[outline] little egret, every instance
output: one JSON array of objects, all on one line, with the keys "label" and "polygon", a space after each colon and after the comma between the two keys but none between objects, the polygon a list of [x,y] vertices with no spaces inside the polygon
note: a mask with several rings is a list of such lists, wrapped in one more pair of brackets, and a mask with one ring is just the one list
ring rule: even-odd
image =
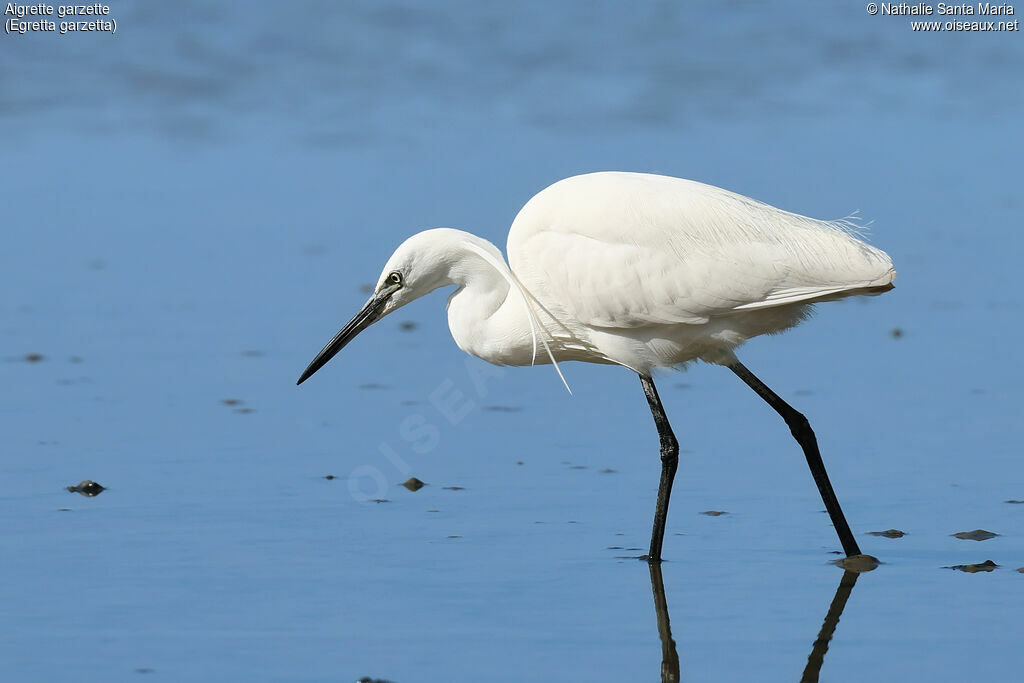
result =
[{"label": "little egret", "polygon": [[541,191],[524,206],[512,223],[507,242],[508,264],[496,246],[467,232],[445,228],[426,230],[407,239],[388,260],[367,303],[318,354],[298,379],[300,385],[373,322],[442,286],[457,287],[447,300],[448,323],[455,342],[464,351],[494,364],[517,366],[552,363],[564,383],[559,360],[622,365],[638,374],[660,437],[661,475],[648,561],[660,563],[669,499],[678,460],[678,445],[651,376],[656,367],[680,367],[696,359],[727,367],[781,415],[801,447],[846,555],[861,554],[829,481],[814,434],[806,418],[766,386],[737,359],[733,350],[751,337],[788,330],[806,318],[815,302],[888,291],[896,275],[890,256],[858,239],[848,221],[827,222],[793,214],[707,184],[664,176],[621,172],[602,172],[567,178]]}]

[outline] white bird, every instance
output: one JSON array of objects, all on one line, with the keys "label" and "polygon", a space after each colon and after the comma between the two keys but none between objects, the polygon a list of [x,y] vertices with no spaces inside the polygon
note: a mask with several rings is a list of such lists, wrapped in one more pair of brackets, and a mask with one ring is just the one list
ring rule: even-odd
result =
[{"label": "white bird", "polygon": [[324,347],[298,379],[300,385],[370,324],[435,289],[455,285],[447,303],[449,327],[456,344],[466,352],[494,364],[517,366],[552,363],[571,360],[624,366],[638,373],[660,436],[662,469],[648,561],[660,562],[669,498],[678,460],[678,445],[651,376],[656,367],[679,367],[696,360],[727,366],[781,415],[800,444],[847,556],[861,554],[833,491],[808,420],[766,386],[737,360],[733,350],[750,338],[791,328],[809,316],[812,303],[854,295],[877,294],[891,289],[896,274],[890,256],[858,239],[849,221],[822,221],[790,213],[723,189],[684,179],[639,173],[603,172],[566,178],[541,191],[524,206],[512,223],[507,242],[508,264],[494,244],[466,232],[445,228],[422,231],[401,244],[385,265],[372,296],[350,322]]}]

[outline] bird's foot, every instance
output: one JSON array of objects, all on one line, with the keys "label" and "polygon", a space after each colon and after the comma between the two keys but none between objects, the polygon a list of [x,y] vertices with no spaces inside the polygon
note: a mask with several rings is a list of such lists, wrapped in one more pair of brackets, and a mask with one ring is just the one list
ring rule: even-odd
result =
[{"label": "bird's foot", "polygon": [[876,558],[866,554],[857,554],[834,560],[832,563],[848,571],[859,573],[871,571],[877,568],[882,563]]},{"label": "bird's foot", "polygon": [[645,555],[638,556],[637,555],[635,559],[648,562],[650,564],[659,564],[664,561],[659,557],[655,557],[648,554],[643,554]]}]

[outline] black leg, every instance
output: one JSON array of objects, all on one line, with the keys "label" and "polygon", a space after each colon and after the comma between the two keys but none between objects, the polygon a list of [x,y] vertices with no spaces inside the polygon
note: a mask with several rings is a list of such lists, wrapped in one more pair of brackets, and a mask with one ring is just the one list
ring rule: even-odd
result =
[{"label": "black leg", "polygon": [[644,558],[651,562],[660,562],[668,508],[672,485],[678,462],[678,443],[673,433],[656,388],[651,377],[639,375],[659,434],[662,468],[649,554]]},{"label": "black leg", "polygon": [[814,434],[805,416],[793,408],[763,383],[740,362],[736,361],[728,367],[770,405],[783,418],[802,449],[811,472],[847,556],[860,555],[861,553],[843,513],[827,475]]}]

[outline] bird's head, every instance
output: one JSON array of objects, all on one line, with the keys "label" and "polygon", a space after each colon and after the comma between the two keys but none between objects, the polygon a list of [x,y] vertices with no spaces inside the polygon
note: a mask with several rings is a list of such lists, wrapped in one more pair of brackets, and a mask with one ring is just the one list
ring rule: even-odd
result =
[{"label": "bird's head", "polygon": [[371,296],[359,311],[316,356],[299,378],[297,384],[301,384],[330,360],[360,332],[388,314],[442,286],[452,284],[451,273],[453,265],[458,262],[460,236],[466,234],[455,230],[441,228],[424,231],[412,236],[402,243],[389,259],[383,269]]}]

